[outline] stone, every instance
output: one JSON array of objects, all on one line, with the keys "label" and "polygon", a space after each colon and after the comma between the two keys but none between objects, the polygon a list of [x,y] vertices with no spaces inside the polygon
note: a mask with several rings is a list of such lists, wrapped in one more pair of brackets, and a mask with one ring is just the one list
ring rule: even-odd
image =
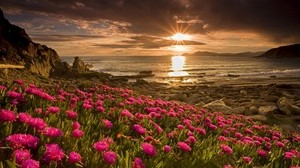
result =
[{"label": "stone", "polygon": [[266,116],[267,115],[271,115],[278,111],[278,107],[273,105],[269,106],[260,106],[258,109],[258,114]]},{"label": "stone", "polygon": [[265,101],[270,102],[277,102],[277,100],[281,97],[278,96],[270,95],[266,97],[265,96]]},{"label": "stone", "polygon": [[242,95],[247,95],[249,93],[245,90],[241,90],[240,93]]},{"label": "stone", "polygon": [[267,117],[260,115],[254,115],[252,116],[246,116],[246,118],[249,118],[253,120],[254,121],[259,121],[266,122],[268,120]]},{"label": "stone", "polygon": [[214,112],[218,112],[229,113],[232,109],[228,106],[221,100],[217,100],[215,101],[214,101],[204,105],[203,108],[206,108]]},{"label": "stone", "polygon": [[230,112],[234,114],[244,114],[246,110],[246,107],[244,106],[240,107],[237,107],[232,109]]},{"label": "stone", "polygon": [[295,132],[298,130],[296,128],[290,125],[286,124],[280,124],[279,127],[285,132]]},{"label": "stone", "polygon": [[300,115],[300,108],[297,106],[292,104],[291,100],[285,97],[281,97],[277,102],[277,106],[278,106],[281,112],[287,115]]}]

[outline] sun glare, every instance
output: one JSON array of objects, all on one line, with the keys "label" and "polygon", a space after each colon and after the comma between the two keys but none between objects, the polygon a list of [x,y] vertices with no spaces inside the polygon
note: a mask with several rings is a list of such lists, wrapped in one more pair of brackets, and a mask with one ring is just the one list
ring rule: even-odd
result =
[{"label": "sun glare", "polygon": [[181,33],[177,33],[172,36],[171,37],[172,40],[179,41],[190,40],[191,36],[190,38],[190,35],[185,34]]},{"label": "sun glare", "polygon": [[167,74],[171,77],[176,77],[187,76],[188,74],[188,73],[184,71],[185,65],[185,57],[183,56],[173,56],[171,59],[171,67],[170,70],[172,71]]}]

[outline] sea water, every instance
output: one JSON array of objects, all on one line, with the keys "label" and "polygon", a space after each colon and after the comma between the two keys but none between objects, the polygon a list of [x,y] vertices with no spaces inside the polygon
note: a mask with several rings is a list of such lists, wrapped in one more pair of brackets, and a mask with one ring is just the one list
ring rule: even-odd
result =
[{"label": "sea water", "polygon": [[[289,59],[267,58],[248,57],[228,56],[88,56],[84,56],[80,57],[85,63],[94,65],[93,66],[92,70],[108,73],[115,76],[132,76],[137,75],[142,71],[152,71],[154,76],[144,77],[144,80],[160,82],[172,82],[176,81],[197,83],[197,82],[221,80],[231,80],[234,78],[259,78],[282,77],[300,77],[300,59]],[[62,60],[72,64],[74,57],[62,57]]]}]

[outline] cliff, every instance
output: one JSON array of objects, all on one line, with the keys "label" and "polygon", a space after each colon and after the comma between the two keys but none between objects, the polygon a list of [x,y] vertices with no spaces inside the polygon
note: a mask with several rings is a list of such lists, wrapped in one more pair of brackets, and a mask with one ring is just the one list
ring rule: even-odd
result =
[{"label": "cliff", "polygon": [[69,69],[68,65],[62,62],[56,51],[44,45],[39,44],[32,41],[25,31],[25,30],[17,26],[13,25],[6,19],[5,20],[3,12],[0,8],[0,63],[20,65],[24,65],[27,70],[45,77],[48,77],[53,75],[62,73]]},{"label": "cliff", "polygon": [[278,58],[300,58],[300,44],[292,44],[294,45],[281,46],[277,48],[273,48],[265,52],[264,54],[260,55],[260,57]]}]

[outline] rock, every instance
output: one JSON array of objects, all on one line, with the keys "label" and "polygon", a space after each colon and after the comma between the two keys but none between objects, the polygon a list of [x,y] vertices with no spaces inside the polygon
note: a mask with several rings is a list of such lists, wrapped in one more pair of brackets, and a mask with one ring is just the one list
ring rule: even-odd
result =
[{"label": "rock", "polygon": [[289,98],[284,97],[280,98],[277,102],[277,104],[281,112],[287,115],[300,115],[300,109],[299,107],[292,104],[291,100],[287,99]]},{"label": "rock", "polygon": [[244,114],[246,110],[246,107],[244,106],[240,107],[237,107],[232,109],[230,112],[234,114]]},{"label": "rock", "polygon": [[285,132],[295,132],[298,130],[296,128],[290,125],[286,124],[280,124],[279,127]]},{"label": "rock", "polygon": [[78,57],[74,57],[74,60],[72,68],[72,72],[76,74],[82,74],[88,72],[92,66],[93,65],[87,64],[86,64]]},{"label": "rock", "polygon": [[240,93],[242,95],[247,95],[249,93],[245,90],[241,90]]},{"label": "rock", "polygon": [[277,102],[277,100],[281,97],[277,96],[270,95],[266,97],[265,98],[264,100],[268,102]]},{"label": "rock", "polygon": [[245,114],[243,114],[249,116],[253,115],[258,114],[258,110],[257,106],[252,105],[251,107],[250,105],[250,108],[245,110]]},{"label": "rock", "polygon": [[295,97],[295,95],[293,95],[286,91],[282,91],[282,93],[281,91],[282,97],[286,97],[290,99],[296,98]]},{"label": "rock", "polygon": [[203,108],[206,108],[214,112],[218,112],[229,113],[231,110],[231,108],[225,104],[222,100],[218,100],[214,101],[204,105]]},{"label": "rock", "polygon": [[206,104],[205,103],[201,101],[196,104],[194,105],[197,107],[202,107]]},{"label": "rock", "polygon": [[254,115],[252,116],[248,116],[245,118],[249,118],[253,120],[254,121],[259,121],[266,122],[267,121],[267,117],[260,115]]},{"label": "rock", "polygon": [[28,70],[32,72],[40,75],[44,77],[49,77],[51,73],[55,70],[56,65],[62,62],[55,50],[52,49],[44,45],[39,44],[32,41],[25,31],[25,30],[17,26],[13,25],[7,20],[3,16],[1,10],[0,21],[0,62],[10,64],[20,65],[24,65],[26,70]]},{"label": "rock", "polygon": [[276,106],[270,105],[272,106],[260,106],[258,109],[258,114],[266,116],[267,115],[271,115],[278,111],[278,107]]}]

